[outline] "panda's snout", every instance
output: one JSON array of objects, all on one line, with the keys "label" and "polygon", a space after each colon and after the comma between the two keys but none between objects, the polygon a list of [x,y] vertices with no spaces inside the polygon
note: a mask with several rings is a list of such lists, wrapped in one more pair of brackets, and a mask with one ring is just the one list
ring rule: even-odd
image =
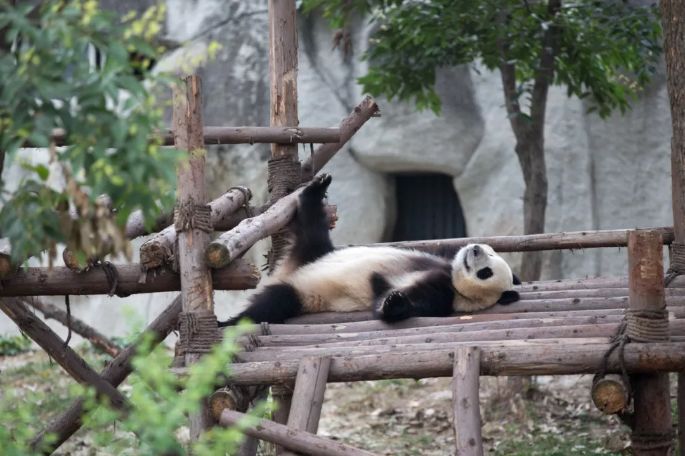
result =
[{"label": "panda's snout", "polygon": [[474,247],[473,245],[473,253],[475,257],[479,256],[482,251],[481,247],[479,245],[475,245]]}]

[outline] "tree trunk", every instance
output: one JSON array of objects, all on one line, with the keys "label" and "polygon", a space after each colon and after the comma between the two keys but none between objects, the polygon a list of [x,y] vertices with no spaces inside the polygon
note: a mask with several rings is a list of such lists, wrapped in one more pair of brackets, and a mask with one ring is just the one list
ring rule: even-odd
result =
[{"label": "tree trunk", "polygon": [[[516,151],[523,173],[525,183],[524,202],[524,235],[544,233],[548,185],[547,181],[544,148],[544,138],[542,133],[543,125],[532,127],[529,132],[516,142]],[[522,265],[519,272],[522,280],[529,281],[538,280],[541,274],[542,264],[542,252],[524,252],[522,258]]]}]

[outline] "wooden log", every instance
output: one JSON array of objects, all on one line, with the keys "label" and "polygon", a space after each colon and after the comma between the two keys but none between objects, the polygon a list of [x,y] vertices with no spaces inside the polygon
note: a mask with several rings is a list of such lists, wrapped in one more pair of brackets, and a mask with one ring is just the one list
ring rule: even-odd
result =
[{"label": "wooden log", "polygon": [[[144,337],[152,336],[151,348],[162,342],[177,325],[177,318],[182,306],[180,294],[166,309],[145,328],[144,335],[139,336],[134,343],[128,346],[109,362],[100,374],[103,379],[115,387],[121,384],[132,371],[131,362],[136,353],[138,346],[142,341]],[[72,403],[68,410],[54,420],[31,441],[31,450],[36,451],[47,445],[46,454],[51,454],[55,450],[81,427],[82,423],[81,419],[84,412],[85,398],[79,398]],[[48,440],[44,438],[51,435],[55,437]]]},{"label": "wooden log", "polygon": [[[180,164],[177,171],[177,207],[175,213],[175,225],[179,226],[179,218],[188,220],[177,233],[178,243],[178,257],[181,282],[181,292],[184,314],[200,315],[208,313],[214,315],[213,291],[210,271],[204,261],[204,252],[209,242],[210,227],[200,227],[200,208],[207,203],[205,175],[205,154],[202,132],[202,112],[201,79],[196,75],[190,75],[184,79],[184,84],[180,87],[175,87],[173,98],[173,114],[172,119],[175,148],[189,152],[186,160]],[[203,432],[211,428],[211,419],[208,408],[204,404],[198,412],[189,416],[190,438],[192,442],[198,440]],[[180,331],[179,345],[188,350],[185,354],[185,365],[190,366],[200,358],[200,354],[190,349],[192,342],[189,332]],[[207,331],[209,328],[201,327],[199,331]]]},{"label": "wooden log", "polygon": [[[596,298],[621,297],[626,297],[630,294],[627,287],[616,288],[594,289],[579,289],[557,290],[519,291],[521,301],[543,300],[550,299]],[[685,288],[667,288],[665,291],[666,296],[685,296]]]},{"label": "wooden log", "polygon": [[286,426],[267,420],[259,419],[256,425],[245,427],[239,423],[247,419],[247,415],[231,410],[224,410],[220,418],[220,425],[228,427],[232,427],[238,425],[242,432],[250,436],[278,444],[291,450],[314,456],[373,456],[373,453],[358,449],[351,446],[306,432],[292,429]]},{"label": "wooden log", "polygon": [[600,379],[592,385],[591,396],[594,404],[603,414],[616,414],[625,411],[630,403],[629,385],[626,385],[620,375],[611,374]]},{"label": "wooden log", "polygon": [[332,143],[321,145],[315,150],[313,155],[306,159],[302,165],[302,181],[306,182],[312,179],[331,159],[371,117],[380,115],[379,108],[375,101],[372,97],[367,95],[341,123],[339,128],[341,133],[340,141],[336,143]]},{"label": "wooden log", "polygon": [[[429,352],[435,350],[453,350],[459,347],[473,345],[473,340],[462,341],[423,343],[415,343],[384,345],[373,345],[369,346],[355,345],[332,347],[314,347],[310,346],[281,348],[271,347],[259,348],[253,351],[238,353],[235,359],[249,363],[279,360],[300,360],[305,357],[312,356],[337,356],[352,359],[362,356],[403,352]],[[556,345],[560,344],[573,345],[593,343],[604,343],[609,341],[609,337],[593,337],[558,339],[537,339],[523,340],[519,339],[478,341],[480,347],[491,346],[518,346],[525,347],[537,345]]]},{"label": "wooden log", "polygon": [[[528,340],[533,339],[600,337],[615,334],[621,323],[616,319],[611,323],[573,325],[510,327],[503,329],[476,329],[469,331],[446,331],[440,326],[437,330],[426,328],[420,334],[415,333],[395,335],[390,331],[388,336],[380,336],[373,333],[351,334],[356,337],[342,337],[335,341],[328,341],[325,334],[321,342],[311,341],[316,337],[309,337],[302,341],[296,341],[294,336],[287,337],[289,341],[294,341],[293,345],[279,345],[269,344],[268,336],[256,336],[258,352],[270,351],[291,350],[295,347],[306,349],[313,348],[329,348],[375,346],[393,346],[407,344],[428,344],[453,342],[486,341],[498,341],[524,339]],[[674,334],[685,335],[685,320],[674,320],[671,330]]]},{"label": "wooden log", "polygon": [[[526,282],[516,288],[519,292],[536,291],[569,290],[597,289],[612,288],[628,288],[628,277],[600,277],[598,278],[588,278]],[[669,288],[681,288],[685,287],[685,277],[677,277],[670,283]]]},{"label": "wooden log", "polygon": [[25,298],[18,298],[18,300],[38,310],[43,314],[45,319],[53,319],[61,323],[92,343],[97,348],[113,357],[117,356],[121,352],[121,347],[91,326],[72,315],[71,316],[61,309],[47,302],[45,302],[35,297],[27,297]]},{"label": "wooden log", "polygon": [[[175,225],[170,225],[143,243],[140,248],[140,256],[141,266],[147,269],[153,269],[172,262],[172,259],[176,253],[175,245],[177,236]],[[248,188],[239,189],[235,188],[230,190],[218,198],[209,203],[211,211],[211,224],[213,226],[225,220],[231,215],[247,204],[252,196]]]},{"label": "wooden log", "polygon": [[302,359],[299,364],[294,389],[292,403],[287,423],[290,428],[301,430],[314,434],[318,431],[319,422],[330,365],[330,357],[308,357]]},{"label": "wooden log", "polygon": [[678,430],[679,456],[685,456],[685,371],[678,372],[677,396]]},{"label": "wooden log", "polygon": [[[543,328],[553,328],[566,326],[575,328],[581,325],[616,324],[623,319],[622,315],[603,315],[599,316],[590,316],[563,318],[534,318],[518,320],[508,320],[477,323],[468,323],[464,322],[452,325],[444,325],[399,329],[380,329],[372,331],[354,332],[329,332],[315,333],[317,328],[304,326],[299,334],[272,334],[264,336],[256,334],[249,336],[249,340],[256,341],[257,347],[283,347],[303,345],[312,345],[370,340],[390,340],[387,338],[418,337],[431,338],[433,334],[468,333],[482,331]],[[385,327],[391,328],[391,324]]]},{"label": "wooden log", "polygon": [[[445,318],[460,318],[471,317],[477,320],[489,314],[501,315],[512,314],[530,314],[527,318],[541,314],[552,314],[562,312],[589,312],[602,309],[606,311],[624,309],[628,306],[628,297],[614,297],[612,298],[585,299],[581,298],[519,301],[505,306],[497,305],[474,314],[464,315],[458,315],[454,317],[435,317],[442,319],[446,323]],[[357,312],[326,312],[302,315],[286,321],[290,324],[329,324],[334,323],[341,324],[371,320],[375,319],[371,311],[359,311]],[[685,304],[685,296],[668,296],[667,301],[670,310],[679,311]]]},{"label": "wooden log", "polygon": [[[242,126],[237,127],[225,126],[208,126],[203,128],[202,137],[202,142],[207,145],[245,144],[268,143],[294,144],[301,143],[338,143],[341,139],[341,132],[339,128],[312,127],[298,127],[296,123],[292,126],[266,127]],[[68,145],[64,129],[54,129],[51,138],[57,146]],[[172,130],[166,130],[161,136],[162,144],[167,146],[174,145],[174,136]],[[26,141],[23,147],[37,147],[29,141]]]},{"label": "wooden log", "polygon": [[77,382],[93,387],[101,398],[106,398],[114,408],[123,409],[127,407],[126,399],[117,389],[99,375],[69,346],[65,346],[64,342],[48,326],[32,313],[28,309],[25,304],[14,298],[2,298],[0,302],[0,309],[19,326],[23,333],[27,335],[42,348]]},{"label": "wooden log", "polygon": [[[481,375],[503,376],[518,375],[560,375],[593,374],[597,372],[605,352],[609,347],[609,343],[582,343],[581,339],[565,341],[521,341],[517,344],[495,345],[485,343],[481,348]],[[350,358],[343,356],[332,356],[328,382],[345,382],[403,378],[451,377],[453,372],[453,352],[459,345],[446,348],[438,348],[428,351],[394,351]],[[648,372],[673,372],[685,369],[685,343],[654,343],[646,344],[632,343],[625,346],[625,365],[629,373]],[[237,363],[230,366],[229,383],[239,385],[277,384],[294,382],[300,360],[278,360],[259,362]],[[607,368],[609,373],[620,372],[616,353],[609,357]],[[174,373],[185,376],[185,368],[174,368]]]},{"label": "wooden log", "polygon": [[156,219],[154,224],[149,230],[145,225],[144,217],[141,210],[135,210],[129,216],[125,228],[125,234],[128,239],[133,239],[138,237],[156,232],[161,230],[173,222],[173,213],[163,214]]},{"label": "wooden log", "polygon": [[[108,294],[111,288],[103,269],[96,267],[80,274],[65,267],[55,267],[51,269],[44,267],[31,267],[18,270],[2,282],[1,296],[35,296]],[[180,290],[180,275],[163,267],[150,274],[144,284],[139,282],[141,272],[139,264],[121,264],[116,266],[118,274],[118,292],[123,295]],[[244,260],[233,262],[228,268],[212,271],[212,280],[217,290],[241,290],[255,287],[261,275],[254,265]]]},{"label": "wooden log", "polygon": [[298,190],[280,199],[259,216],[244,220],[235,228],[224,233],[209,244],[205,256],[206,263],[212,268],[222,268],[240,256],[256,242],[279,231],[291,220],[295,212],[299,195],[302,189]]},{"label": "wooden log", "polygon": [[456,350],[454,356],[452,391],[453,421],[456,444],[456,456],[483,456],[481,429],[481,422],[479,398],[480,350],[476,347],[464,347]]},{"label": "wooden log", "polygon": [[[667,374],[648,373],[633,376],[631,380],[634,396],[633,430],[631,437],[634,454],[639,456],[666,455],[670,453],[673,442],[671,434],[672,426],[670,399],[669,378]],[[653,313],[665,310],[662,240],[660,232],[639,230],[629,233],[628,252],[630,307],[630,312]],[[642,335],[642,322],[633,318],[628,318],[627,333],[633,338]],[[651,341],[654,337],[645,335],[644,341]],[[667,333],[664,339],[668,339]]]},{"label": "wooden log", "polygon": [[[275,409],[272,413],[272,418],[273,422],[283,425],[287,423],[292,404],[293,390],[293,384],[279,384],[271,386],[271,393],[272,399],[275,405]],[[277,445],[274,452],[278,455],[287,456],[287,450],[284,446]]]},{"label": "wooden log", "polygon": [[[409,241],[373,244],[375,246],[391,246],[401,248],[410,248],[445,256],[453,256],[462,247],[470,243],[484,243],[490,245],[496,252],[519,252],[549,250],[594,248],[607,247],[626,247],[629,230],[599,230],[597,231],[588,231],[549,233],[514,236],[477,237],[421,241]],[[663,244],[670,244],[673,240],[674,236],[672,227],[661,227],[649,229],[662,235]]]}]

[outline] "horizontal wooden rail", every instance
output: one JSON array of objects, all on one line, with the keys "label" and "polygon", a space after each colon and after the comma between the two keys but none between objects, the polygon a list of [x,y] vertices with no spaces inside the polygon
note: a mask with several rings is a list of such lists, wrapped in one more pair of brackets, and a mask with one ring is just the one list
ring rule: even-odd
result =
[{"label": "horizontal wooden rail", "polygon": [[[86,272],[76,272],[66,267],[29,267],[13,273],[3,280],[0,296],[31,296],[108,294],[112,288],[103,269],[96,267]],[[180,278],[178,274],[163,268],[147,274],[146,283],[140,283],[141,268],[138,264],[116,265],[118,277],[116,292],[122,295],[180,290]],[[214,290],[242,290],[256,287],[260,277],[259,271],[251,264],[239,259],[226,268],[212,271]]]},{"label": "horizontal wooden rail", "polygon": [[[490,245],[498,252],[515,252],[549,250],[597,248],[606,247],[627,247],[628,230],[607,230],[549,233],[514,236],[475,237],[436,240],[396,242],[375,244],[371,246],[389,246],[415,249],[440,255],[451,256],[462,247],[470,243],[482,243]],[[650,229],[661,234],[664,245],[673,242],[674,236],[672,227],[658,227]]]},{"label": "horizontal wooden rail", "polygon": [[[609,343],[569,343],[560,341],[543,345],[525,344],[503,346],[481,345],[481,375],[563,375],[596,373],[599,368],[605,353],[609,347]],[[425,351],[399,351],[354,357],[332,356],[328,382],[360,381],[399,378],[414,378],[447,377],[452,375],[454,348]],[[625,366],[630,373],[662,372],[675,372],[685,370],[685,342],[644,344],[632,343],[625,346]],[[230,383],[238,385],[254,385],[291,384],[297,373],[299,360],[279,360],[234,364],[230,365]],[[609,357],[608,372],[617,372],[619,368],[617,354]],[[179,375],[185,375],[185,368],[178,368],[173,371]]]},{"label": "horizontal wooden rail", "polygon": [[[277,143],[287,144],[302,143],[338,143],[341,139],[340,128],[301,127],[252,127],[208,126],[203,129],[204,144],[209,145],[232,144]],[[66,132],[62,129],[54,129],[51,138],[57,146],[67,145]],[[172,131],[168,130],[161,135],[163,145],[169,146],[174,144]],[[28,141],[24,143],[24,147],[40,147],[44,145],[37,145]]]}]

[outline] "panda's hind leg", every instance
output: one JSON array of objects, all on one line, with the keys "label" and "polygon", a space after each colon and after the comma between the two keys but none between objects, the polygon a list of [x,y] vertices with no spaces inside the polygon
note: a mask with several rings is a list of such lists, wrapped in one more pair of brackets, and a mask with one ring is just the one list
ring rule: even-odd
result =
[{"label": "panda's hind leg", "polygon": [[248,307],[238,315],[226,321],[217,323],[219,327],[231,326],[234,325],[243,318],[247,318],[256,323],[282,323],[287,319],[300,315],[302,308],[302,303],[295,289],[290,284],[274,284],[266,286],[259,292],[254,295],[250,298]]},{"label": "panda's hind leg", "polygon": [[312,262],[334,250],[333,244],[330,238],[328,222],[323,203],[325,195],[332,178],[327,174],[321,174],[312,180],[299,195],[297,211],[292,226],[294,241],[289,253],[289,262],[296,267]]}]

